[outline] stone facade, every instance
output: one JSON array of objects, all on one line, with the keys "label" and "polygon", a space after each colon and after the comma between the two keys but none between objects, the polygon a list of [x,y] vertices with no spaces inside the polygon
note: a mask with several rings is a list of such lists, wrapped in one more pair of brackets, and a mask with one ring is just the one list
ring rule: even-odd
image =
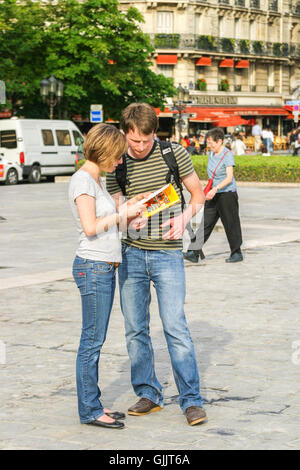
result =
[{"label": "stone facade", "polygon": [[[130,6],[136,7],[143,15],[145,23],[141,25],[143,31],[150,35],[155,51],[153,55],[153,70],[173,78],[176,87],[180,84],[190,89],[192,98],[195,104],[201,102],[201,96],[232,95],[237,105],[241,104],[270,106],[284,106],[287,101],[292,99],[294,90],[300,86],[300,1],[292,0],[158,0],[139,0],[133,1],[119,0],[121,9],[126,9]],[[177,63],[173,65],[156,64],[159,55],[177,55]],[[211,66],[196,66],[197,61],[202,57],[211,58]],[[233,59],[233,67],[219,67],[223,59]],[[204,79],[206,83],[206,90],[199,90],[198,79]],[[221,80],[227,80],[229,85],[228,90],[220,90]],[[236,68],[239,60],[246,61],[243,68]]]}]

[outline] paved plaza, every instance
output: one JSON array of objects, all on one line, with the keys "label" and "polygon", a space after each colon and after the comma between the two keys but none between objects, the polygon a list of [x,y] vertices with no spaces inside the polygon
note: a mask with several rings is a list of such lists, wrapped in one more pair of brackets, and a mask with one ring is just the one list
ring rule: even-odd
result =
[{"label": "paved plaza", "polygon": [[[177,401],[177,393],[159,317],[155,293],[152,297],[151,328],[157,374],[164,388],[165,406],[161,412],[142,417],[127,416],[124,430],[108,430],[80,424],[78,419],[75,380],[75,361],[81,326],[80,296],[71,276],[71,268],[77,241],[77,237],[67,201],[67,183],[25,184],[9,187],[0,185],[0,449],[88,449],[127,450],[282,449],[296,450],[300,448],[300,217],[300,186],[265,186],[239,185],[240,207],[245,253],[245,262],[230,265],[223,262],[228,255],[228,246],[222,226],[218,225],[204,249],[207,258],[199,264],[186,263],[187,293],[185,309],[196,351],[208,422],[200,426],[189,427]],[[125,343],[123,322],[117,291],[107,338],[100,360],[100,384],[104,406],[124,411],[136,401],[130,382],[130,369]]]}]

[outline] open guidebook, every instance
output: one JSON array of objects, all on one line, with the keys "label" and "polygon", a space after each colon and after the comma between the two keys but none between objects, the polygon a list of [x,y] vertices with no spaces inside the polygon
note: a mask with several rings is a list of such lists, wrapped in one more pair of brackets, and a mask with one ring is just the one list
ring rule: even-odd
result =
[{"label": "open guidebook", "polygon": [[142,200],[141,203],[146,205],[146,209],[142,215],[143,218],[148,218],[159,212],[160,212],[177,203],[180,202],[180,199],[172,184],[170,183],[150,194],[148,198]]}]

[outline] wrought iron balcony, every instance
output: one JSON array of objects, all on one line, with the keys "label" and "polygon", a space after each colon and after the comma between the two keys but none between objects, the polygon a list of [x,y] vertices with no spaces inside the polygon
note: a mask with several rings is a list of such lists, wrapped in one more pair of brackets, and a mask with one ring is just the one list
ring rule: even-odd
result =
[{"label": "wrought iron balcony", "polygon": [[278,12],[278,0],[269,0],[269,7],[268,7],[270,11],[273,11]]},{"label": "wrought iron balcony", "polygon": [[276,43],[257,40],[253,41],[245,39],[237,39],[220,37],[207,35],[181,34],[153,34],[149,36],[153,45],[156,49],[162,49],[175,51],[180,50],[197,50],[202,52],[211,53],[239,54],[245,56],[265,56],[278,58],[283,57],[300,57],[300,44],[296,43]]},{"label": "wrought iron balcony", "polygon": [[260,9],[260,0],[250,0],[250,8],[259,9]]},{"label": "wrought iron balcony", "polygon": [[230,0],[219,0],[219,4],[223,4],[228,5],[230,4]]},{"label": "wrought iron balcony", "polygon": [[235,0],[235,6],[245,7],[245,0]]}]

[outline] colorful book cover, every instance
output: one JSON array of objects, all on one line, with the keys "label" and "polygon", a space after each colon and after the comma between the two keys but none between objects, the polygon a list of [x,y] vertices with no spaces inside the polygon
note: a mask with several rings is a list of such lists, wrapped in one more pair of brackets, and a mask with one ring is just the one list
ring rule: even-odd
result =
[{"label": "colorful book cover", "polygon": [[142,216],[144,218],[148,218],[159,212],[160,212],[177,203],[181,201],[176,191],[171,183],[169,183],[158,190],[151,194],[148,198],[141,201],[142,204],[146,204],[146,209]]}]

